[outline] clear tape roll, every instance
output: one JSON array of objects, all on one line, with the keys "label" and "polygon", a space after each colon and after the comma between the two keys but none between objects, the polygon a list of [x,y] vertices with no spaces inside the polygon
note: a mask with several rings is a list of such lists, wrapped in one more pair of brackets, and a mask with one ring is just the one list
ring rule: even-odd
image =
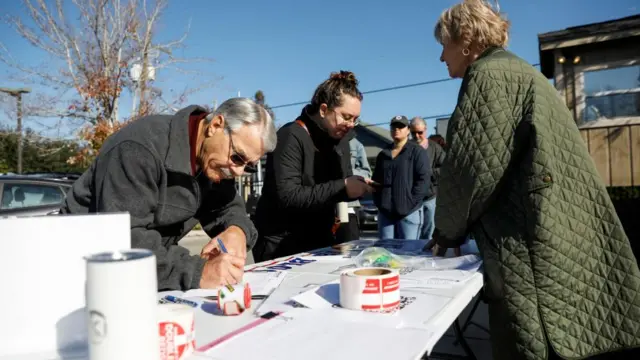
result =
[{"label": "clear tape roll", "polygon": [[223,286],[218,293],[218,305],[219,307],[225,315],[238,315],[251,307],[251,290],[249,284],[245,283],[246,284],[231,285]]},{"label": "clear tape roll", "polygon": [[400,292],[399,288],[400,282],[398,270],[383,268],[358,268],[341,273],[340,281],[340,305],[344,308],[354,310],[359,310],[379,312],[390,312],[396,310],[400,304]]},{"label": "clear tape roll", "polygon": [[194,309],[188,305],[180,304],[167,304],[158,304],[158,322],[159,334],[160,360],[180,360],[185,359],[191,355],[196,349],[195,336]]}]

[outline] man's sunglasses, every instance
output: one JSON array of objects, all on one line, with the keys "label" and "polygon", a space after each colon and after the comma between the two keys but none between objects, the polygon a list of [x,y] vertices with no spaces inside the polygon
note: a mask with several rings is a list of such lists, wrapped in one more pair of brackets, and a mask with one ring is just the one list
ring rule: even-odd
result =
[{"label": "man's sunglasses", "polygon": [[412,131],[411,133],[414,135],[423,135],[424,133],[424,131]]},{"label": "man's sunglasses", "polygon": [[227,129],[228,137],[229,135],[231,152],[229,159],[235,165],[239,167],[244,167],[244,171],[248,173],[253,173],[257,172],[257,162],[253,163],[247,161],[244,155],[240,154],[240,152],[236,150],[231,133],[230,129]]}]

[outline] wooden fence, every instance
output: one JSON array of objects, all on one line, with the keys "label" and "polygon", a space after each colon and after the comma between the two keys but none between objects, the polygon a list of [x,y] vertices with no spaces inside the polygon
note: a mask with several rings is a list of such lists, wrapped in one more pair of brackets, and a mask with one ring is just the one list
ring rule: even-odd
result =
[{"label": "wooden fence", "polygon": [[640,186],[640,124],[630,124],[617,126],[584,128],[580,129],[581,134],[588,147],[590,153],[602,178],[607,186]]}]

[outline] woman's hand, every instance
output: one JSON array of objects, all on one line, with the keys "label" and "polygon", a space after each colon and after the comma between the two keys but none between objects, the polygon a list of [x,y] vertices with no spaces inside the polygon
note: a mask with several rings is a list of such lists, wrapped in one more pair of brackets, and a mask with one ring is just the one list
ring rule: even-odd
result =
[{"label": "woman's hand", "polygon": [[[423,251],[431,251],[433,256],[440,256],[444,257],[449,249],[443,246],[438,243],[439,236],[439,231],[435,230],[433,234],[433,238],[427,243],[423,249]],[[454,256],[462,256],[461,247],[454,247]]]}]

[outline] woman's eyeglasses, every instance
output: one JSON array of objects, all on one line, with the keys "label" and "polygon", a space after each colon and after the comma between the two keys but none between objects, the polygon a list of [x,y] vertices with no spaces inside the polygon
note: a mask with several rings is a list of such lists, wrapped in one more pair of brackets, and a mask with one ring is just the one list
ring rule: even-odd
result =
[{"label": "woman's eyeglasses", "polygon": [[338,124],[338,125],[343,123],[352,125],[354,127],[360,124],[360,119],[356,117],[351,117],[351,118],[347,120],[343,115],[336,112],[336,117],[340,119],[340,121]]}]

